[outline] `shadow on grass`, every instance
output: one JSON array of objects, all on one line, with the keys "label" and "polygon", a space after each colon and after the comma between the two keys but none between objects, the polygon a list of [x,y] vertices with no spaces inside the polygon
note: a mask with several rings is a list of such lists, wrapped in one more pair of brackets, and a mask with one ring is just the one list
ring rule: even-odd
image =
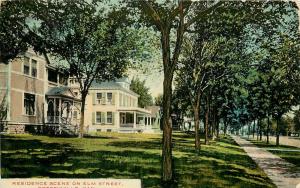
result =
[{"label": "shadow on grass", "polygon": [[272,143],[268,144],[264,141],[256,140],[252,140],[250,139],[249,141],[254,144],[258,146],[259,147],[274,148],[278,148],[293,149],[299,149],[299,148],[294,146],[282,145],[276,146],[275,142],[273,145]]},{"label": "shadow on grass", "polygon": [[[145,187],[160,187],[161,152],[160,149],[161,145],[160,139],[135,141],[113,141],[107,144],[110,149],[103,149],[96,151],[85,151],[84,148],[76,148],[70,144],[62,144],[52,138],[54,143],[43,143],[41,138],[32,135],[33,139],[28,138],[20,140],[13,136],[2,136],[1,141],[1,158],[2,160],[1,173],[2,178],[20,178],[39,177],[62,178],[141,178],[144,186]],[[179,187],[228,187],[232,186],[241,187],[270,187],[274,186],[257,168],[254,162],[247,156],[242,153],[236,154],[230,153],[233,151],[237,152],[235,146],[230,147],[227,143],[232,143],[232,140],[226,139],[221,141],[225,146],[214,144],[204,149],[197,155],[194,151],[193,144],[187,144],[183,137],[178,137],[181,139],[175,141],[174,151],[186,152],[186,156],[174,155],[175,171],[175,179]],[[229,152],[218,152],[224,150]],[[101,144],[101,138],[98,143]],[[88,140],[92,138],[84,138]]]}]

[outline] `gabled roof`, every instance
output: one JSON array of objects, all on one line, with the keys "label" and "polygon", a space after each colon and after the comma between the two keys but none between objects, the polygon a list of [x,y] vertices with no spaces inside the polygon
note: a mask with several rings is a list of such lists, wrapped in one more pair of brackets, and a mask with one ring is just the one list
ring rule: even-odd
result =
[{"label": "gabled roof", "polygon": [[54,87],[52,88],[51,88],[47,91],[46,96],[58,96],[74,99],[78,100],[75,96],[70,87]]},{"label": "gabled roof", "polygon": [[126,88],[122,87],[119,83],[118,81],[118,83],[115,81],[98,82],[97,82],[96,81],[92,82],[90,89],[95,90],[99,89],[100,90],[120,90],[124,92],[126,92],[130,94],[138,97],[139,95],[132,91]]}]

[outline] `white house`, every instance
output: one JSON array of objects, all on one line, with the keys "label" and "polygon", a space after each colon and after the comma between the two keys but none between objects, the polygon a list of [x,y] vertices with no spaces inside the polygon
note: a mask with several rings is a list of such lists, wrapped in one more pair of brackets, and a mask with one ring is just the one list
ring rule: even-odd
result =
[{"label": "white house", "polygon": [[[99,132],[153,132],[152,126],[151,111],[138,107],[138,97],[140,96],[129,89],[130,82],[129,82],[128,78],[123,78],[115,81],[103,82],[99,83],[97,82],[93,82],[89,90],[89,93],[86,100],[85,113],[85,119],[84,124],[86,129],[88,133]],[[70,85],[77,85],[75,80],[70,79]],[[73,88],[76,90],[76,87]]]}]

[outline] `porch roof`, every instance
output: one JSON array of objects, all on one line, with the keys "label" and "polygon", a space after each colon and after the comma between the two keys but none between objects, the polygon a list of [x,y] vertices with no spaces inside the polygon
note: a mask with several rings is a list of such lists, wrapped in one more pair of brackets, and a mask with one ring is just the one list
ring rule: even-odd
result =
[{"label": "porch roof", "polygon": [[70,87],[54,87],[52,88],[51,88],[47,91],[46,96],[53,96],[67,98],[78,101],[81,101],[77,98],[76,98]]},{"label": "porch roof", "polygon": [[149,115],[151,115],[151,112],[145,109],[137,107],[122,107],[118,109],[118,111],[123,112],[136,112],[143,113]]}]

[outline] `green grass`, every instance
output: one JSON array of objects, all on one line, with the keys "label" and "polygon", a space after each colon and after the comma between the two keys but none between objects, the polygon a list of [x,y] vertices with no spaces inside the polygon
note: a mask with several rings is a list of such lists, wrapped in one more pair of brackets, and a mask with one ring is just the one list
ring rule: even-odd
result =
[{"label": "green grass", "polygon": [[[274,142],[270,142],[268,145],[265,141],[249,140],[256,145],[261,148],[264,148],[270,152],[278,156],[295,165],[296,165],[297,169],[299,169],[300,171],[300,148],[292,146],[285,145],[281,145],[277,146],[276,145]],[[298,150],[296,151],[283,151],[273,150],[273,149],[292,150]]]},{"label": "green grass", "polygon": [[[161,135],[139,134],[102,133],[96,137],[82,138],[84,139],[25,135],[1,135],[1,158],[2,162],[1,171],[2,178],[22,178],[39,177],[62,178],[141,178],[144,187],[161,187],[160,183],[161,161]],[[174,161],[176,186],[181,187],[275,187],[266,175],[245,153],[231,138],[221,138],[217,142],[211,141],[209,145],[202,145],[199,153],[194,152],[194,140],[191,135],[175,133],[173,137],[173,156]]]}]

